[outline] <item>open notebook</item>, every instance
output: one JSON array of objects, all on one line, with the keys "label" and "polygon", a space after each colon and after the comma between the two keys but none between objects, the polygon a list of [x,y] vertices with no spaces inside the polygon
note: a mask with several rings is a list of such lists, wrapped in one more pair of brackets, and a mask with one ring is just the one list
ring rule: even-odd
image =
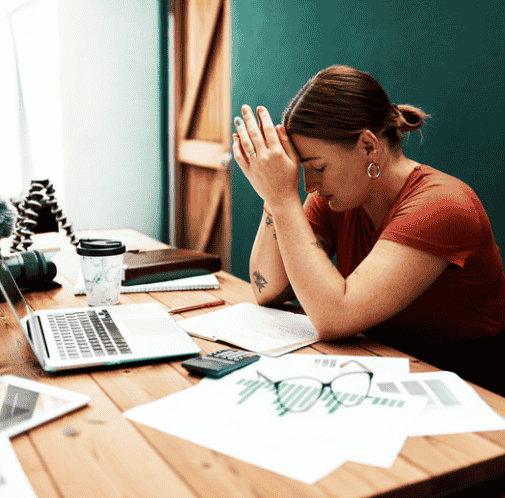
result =
[{"label": "open notebook", "polygon": [[[206,275],[201,275],[168,281],[126,286],[121,286],[120,293],[150,292],[163,291],[197,290],[219,289],[219,284],[217,278],[214,274],[204,274]],[[74,289],[74,295],[82,295],[86,294],[84,279],[81,271],[80,270]]]}]

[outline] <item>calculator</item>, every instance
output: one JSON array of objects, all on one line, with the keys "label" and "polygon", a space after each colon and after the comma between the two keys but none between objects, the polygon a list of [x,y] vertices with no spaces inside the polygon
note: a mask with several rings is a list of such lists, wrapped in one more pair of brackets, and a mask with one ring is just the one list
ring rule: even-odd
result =
[{"label": "calculator", "polygon": [[249,352],[231,349],[224,349],[202,356],[189,359],[182,362],[182,366],[186,368],[189,372],[203,374],[215,378],[219,378],[256,361],[260,359],[260,355]]}]

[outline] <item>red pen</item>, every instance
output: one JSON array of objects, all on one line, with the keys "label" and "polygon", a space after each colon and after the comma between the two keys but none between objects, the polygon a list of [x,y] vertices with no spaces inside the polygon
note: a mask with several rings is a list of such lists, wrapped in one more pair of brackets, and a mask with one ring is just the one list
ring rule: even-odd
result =
[{"label": "red pen", "polygon": [[218,301],[213,301],[209,302],[186,306],[185,307],[173,308],[169,310],[169,313],[174,314],[203,308],[217,306],[222,305],[227,303],[223,300],[216,300]]}]

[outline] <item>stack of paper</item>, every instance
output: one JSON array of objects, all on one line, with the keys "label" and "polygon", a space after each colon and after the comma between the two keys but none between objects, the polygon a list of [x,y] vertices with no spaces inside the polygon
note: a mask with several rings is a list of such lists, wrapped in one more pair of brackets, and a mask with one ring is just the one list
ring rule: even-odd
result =
[{"label": "stack of paper", "polygon": [[179,321],[178,324],[191,335],[215,341],[220,341],[237,346],[246,350],[276,357],[312,344],[319,340],[317,332],[306,315],[297,314],[285,311],[264,307],[249,303],[241,303],[217,311]]},{"label": "stack of paper", "polygon": [[127,418],[289,477],[311,484],[323,477],[346,461],[351,461],[383,467],[391,467],[408,436],[505,429],[505,420],[492,411],[464,381],[451,372],[408,374],[408,360],[396,358],[354,357],[355,358],[375,373],[369,397],[358,406],[333,410],[321,399],[308,411],[299,413],[289,412],[280,414],[276,409],[275,394],[269,387],[261,384],[257,371],[267,374],[273,381],[295,376],[309,375],[327,382],[342,371],[338,366],[353,357],[310,355],[291,355],[277,359],[263,357],[260,361],[219,380],[204,379],[196,386],[128,411],[124,414]]}]

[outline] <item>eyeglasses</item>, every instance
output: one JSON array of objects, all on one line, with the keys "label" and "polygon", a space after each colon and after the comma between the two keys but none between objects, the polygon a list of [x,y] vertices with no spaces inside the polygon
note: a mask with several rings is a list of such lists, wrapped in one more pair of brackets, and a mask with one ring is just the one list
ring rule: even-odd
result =
[{"label": "eyeglasses", "polygon": [[342,373],[329,382],[325,383],[315,378],[302,376],[298,377],[293,377],[275,382],[270,379],[265,375],[258,371],[258,375],[270,383],[276,395],[276,402],[282,415],[288,412],[300,413],[309,410],[320,399],[324,402],[328,412],[332,413],[341,406],[352,407],[359,405],[362,401],[368,397],[373,376],[373,372],[356,360],[351,360],[340,365],[341,369],[354,362],[363,370]]}]

